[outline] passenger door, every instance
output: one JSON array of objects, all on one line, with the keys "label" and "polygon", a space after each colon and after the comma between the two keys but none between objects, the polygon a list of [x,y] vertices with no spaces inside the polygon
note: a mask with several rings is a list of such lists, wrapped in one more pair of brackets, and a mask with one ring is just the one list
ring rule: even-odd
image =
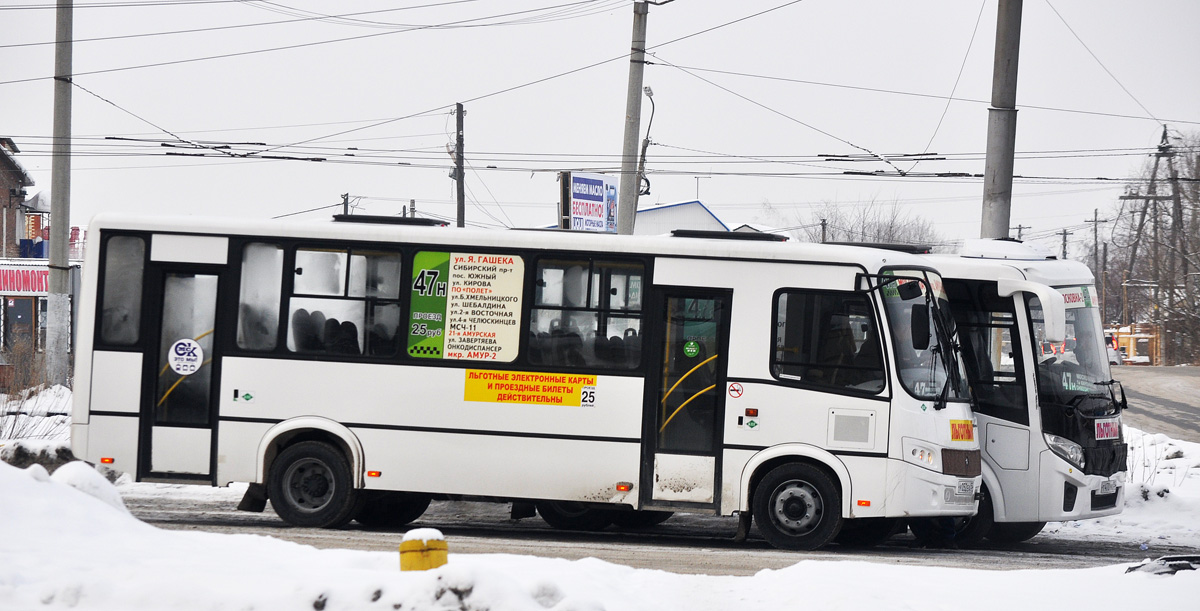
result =
[{"label": "passenger door", "polygon": [[147,335],[143,344],[143,360],[139,442],[139,478],[210,479],[213,473],[212,465],[220,360],[216,338],[221,319],[218,306],[224,272],[223,266],[175,262],[152,262],[147,265],[145,280]]},{"label": "passenger door", "polygon": [[655,349],[647,356],[655,373],[647,378],[641,501],[643,507],[710,508],[719,506],[720,468],[724,395],[728,342],[730,292],[671,289],[660,294],[658,325],[647,319],[650,328],[656,330]]}]

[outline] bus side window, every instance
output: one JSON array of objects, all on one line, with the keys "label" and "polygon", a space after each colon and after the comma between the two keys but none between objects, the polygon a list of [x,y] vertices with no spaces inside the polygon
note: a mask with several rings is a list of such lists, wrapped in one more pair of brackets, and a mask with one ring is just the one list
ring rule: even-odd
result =
[{"label": "bus side window", "polygon": [[643,264],[605,261],[561,260],[540,260],[537,269],[534,306],[530,316],[528,361],[532,364],[582,368],[634,369],[640,364],[641,282],[644,271]]},{"label": "bus side window", "polygon": [[145,244],[143,238],[131,236],[115,236],[108,240],[106,249],[100,336],[104,343],[116,345],[130,345],[138,343],[142,296]]},{"label": "bus side window", "polygon": [[282,289],[283,251],[278,245],[262,243],[252,243],[246,245],[243,251],[239,298],[239,309],[237,331],[237,344],[239,348],[256,351],[271,351],[276,347],[279,322],[279,312]]},{"label": "bus side window", "polygon": [[397,332],[400,326],[400,298],[402,282],[402,258],[398,252],[352,251],[301,247],[296,253],[292,296],[287,299],[288,332],[287,345],[290,352],[332,355],[355,355],[392,356],[398,351]]},{"label": "bus side window", "polygon": [[776,334],[772,373],[778,378],[819,386],[873,393],[881,392],[885,385],[879,335],[870,303],[862,294],[791,290],[778,294],[776,305]]}]

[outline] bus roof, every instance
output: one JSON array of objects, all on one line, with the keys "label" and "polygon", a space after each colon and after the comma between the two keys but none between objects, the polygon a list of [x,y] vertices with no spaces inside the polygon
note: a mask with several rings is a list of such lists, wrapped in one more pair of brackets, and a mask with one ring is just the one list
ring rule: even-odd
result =
[{"label": "bus roof", "polygon": [[957,255],[923,255],[924,259],[948,278],[964,278],[986,280],[996,280],[1002,278],[1026,279],[1055,287],[1090,285],[1094,283],[1094,277],[1090,269],[1081,262],[1059,259],[1037,246],[1009,240],[974,239],[966,241],[963,248]]},{"label": "bus roof", "polygon": [[699,257],[704,258],[836,263],[857,265],[872,273],[884,267],[929,268],[933,263],[928,258],[894,251],[854,246],[796,242],[770,242],[718,239],[698,237],[636,236],[553,230],[529,231],[353,223],[339,223],[331,221],[253,219],[226,217],[137,215],[123,213],[101,213],[93,218],[89,225],[90,230],[123,230],[208,235],[263,236],[297,239],[327,239],[348,241],[370,241],[470,247],[485,244],[489,247],[526,249],[595,251],[616,254]]}]

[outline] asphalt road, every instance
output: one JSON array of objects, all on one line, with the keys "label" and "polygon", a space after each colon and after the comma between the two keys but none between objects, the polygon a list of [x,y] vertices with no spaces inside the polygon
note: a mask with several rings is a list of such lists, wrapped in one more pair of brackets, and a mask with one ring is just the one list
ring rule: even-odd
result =
[{"label": "asphalt road", "polygon": [[1120,366],[1112,368],[1113,377],[1121,382],[1127,396],[1129,407],[1123,417],[1126,424],[1147,432],[1162,433],[1176,439],[1200,443],[1200,367],[1162,367]]},{"label": "asphalt road", "polygon": [[[1158,544],[1151,552],[1140,549],[1138,540],[1073,536],[1069,529],[1045,532],[1022,544],[971,550],[918,549],[911,535],[898,535],[880,547],[864,550],[831,545],[814,552],[790,552],[773,549],[753,531],[749,540],[738,544],[731,540],[737,525],[733,518],[680,514],[652,529],[640,532],[608,530],[592,534],[553,530],[538,518],[510,519],[507,504],[437,501],[419,520],[402,530],[368,530],[355,525],[339,531],[288,527],[269,508],[263,513],[238,512],[235,508],[240,497],[239,490],[156,484],[122,485],[121,493],[133,514],[154,525],[170,529],[266,535],[317,547],[396,552],[406,528],[436,527],[447,535],[451,553],[504,553],[575,559],[593,557],[624,565],[683,573],[723,575],[750,575],[762,569],[786,567],[806,559],[869,561],[901,565],[940,566],[982,569],[1082,568],[1136,562],[1145,558],[1174,554],[1194,554],[1197,550]],[[1124,416],[1126,423],[1144,431],[1200,443],[1200,368],[1158,368],[1125,366],[1113,369],[1114,377],[1123,382],[1130,404]]]}]

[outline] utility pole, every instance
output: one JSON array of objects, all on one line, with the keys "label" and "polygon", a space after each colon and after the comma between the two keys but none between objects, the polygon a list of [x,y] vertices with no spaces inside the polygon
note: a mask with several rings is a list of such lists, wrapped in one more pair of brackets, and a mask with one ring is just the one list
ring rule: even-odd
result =
[{"label": "utility pole", "polygon": [[[1181,279],[1186,295],[1191,296],[1188,287],[1189,269],[1187,240],[1182,237],[1182,231],[1184,224],[1184,217],[1182,201],[1179,185],[1179,176],[1174,161],[1175,151],[1171,151],[1167,154],[1168,176],[1172,191],[1171,250],[1168,262],[1168,321],[1170,325],[1169,332],[1163,333],[1170,338],[1167,348],[1167,364],[1173,364],[1180,361],[1180,354],[1174,338],[1182,337],[1176,323],[1183,323],[1186,316],[1179,316],[1176,310],[1179,295],[1177,279]],[[1189,310],[1193,302],[1185,300]],[[1175,263],[1179,259],[1179,268]],[[1178,270],[1181,274],[1177,275]]]},{"label": "utility pole", "polygon": [[51,194],[51,219],[47,311],[47,341],[45,349],[46,376],[51,384],[66,385],[69,368],[69,350],[71,321],[69,252],[70,216],[72,111],[73,35],[73,0],[58,0],[56,20],[55,66],[53,108],[53,130]]},{"label": "utility pole", "polygon": [[342,201],[343,207],[343,215],[349,215],[349,195],[350,194],[346,193],[341,195],[343,202]]},{"label": "utility pole", "polygon": [[455,153],[455,174],[457,182],[457,227],[461,228],[465,226],[465,184],[464,161],[464,117],[465,113],[462,103],[456,103],[457,131]]},{"label": "utility pole", "polygon": [[410,199],[410,203],[407,216],[411,218],[416,218],[416,204],[415,199]]},{"label": "utility pole", "polygon": [[991,104],[989,109],[981,233],[980,238],[1008,238],[1011,207],[1017,114],[1015,105],[1019,54],[1022,0],[999,0]]},{"label": "utility pole", "polygon": [[1061,232],[1056,233],[1062,236],[1062,253],[1061,260],[1067,260],[1067,236],[1073,235],[1073,232],[1068,232],[1065,228]]},{"label": "utility pole", "polygon": [[617,234],[633,235],[638,197],[640,187],[636,168],[638,157],[638,139],[640,127],[641,98],[642,94],[648,8],[648,3],[644,1],[634,2],[634,15],[627,97],[625,124],[624,129],[617,216]]},{"label": "utility pole", "polygon": [[821,243],[825,243],[827,238],[827,232],[826,234],[827,225],[827,221],[824,217],[820,219],[821,231]]},{"label": "utility pole", "polygon": [[1107,323],[1107,312],[1106,308],[1107,304],[1107,270],[1108,260],[1107,256],[1108,244],[1107,241],[1103,246],[1101,281],[1101,290],[1100,309],[1102,320],[1102,325]]},{"label": "utility pole", "polygon": [[1010,228],[1010,232],[1013,229],[1017,230],[1017,239],[1019,242],[1022,238],[1023,233],[1023,229],[1032,228],[1031,226],[1018,225],[1017,227]]},{"label": "utility pole", "polygon": [[1085,223],[1093,223],[1094,243],[1094,260],[1093,271],[1094,275],[1098,276],[1100,272],[1099,257],[1098,228],[1099,224],[1108,222],[1108,219],[1098,219],[1098,208],[1094,210],[1094,218],[1090,220],[1085,219]]}]

